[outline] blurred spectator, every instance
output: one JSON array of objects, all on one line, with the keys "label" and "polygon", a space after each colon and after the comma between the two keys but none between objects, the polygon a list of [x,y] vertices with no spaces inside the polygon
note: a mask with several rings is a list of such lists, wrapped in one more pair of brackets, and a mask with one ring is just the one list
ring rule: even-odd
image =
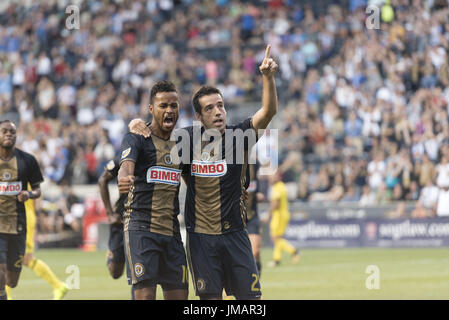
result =
[{"label": "blurred spectator", "polygon": [[436,215],[440,217],[445,216],[449,216],[449,183],[445,183],[447,184],[442,185],[439,190],[437,203],[436,208]]},{"label": "blurred spectator", "polygon": [[423,205],[421,202],[417,202],[416,206],[411,213],[411,217],[414,218],[427,218],[432,215],[429,215],[429,211],[425,209]]},{"label": "blurred spectator", "polygon": [[376,204],[376,196],[374,192],[372,192],[369,186],[370,185],[364,185],[363,188],[363,192],[360,198],[359,203],[362,206],[371,206]]},{"label": "blurred spectator", "polygon": [[59,210],[59,215],[57,221],[57,232],[60,232],[66,229],[72,230],[77,232],[81,231],[81,219],[84,213],[84,206],[81,199],[78,198],[73,192],[72,188],[67,185],[62,185],[62,197],[58,200]]}]

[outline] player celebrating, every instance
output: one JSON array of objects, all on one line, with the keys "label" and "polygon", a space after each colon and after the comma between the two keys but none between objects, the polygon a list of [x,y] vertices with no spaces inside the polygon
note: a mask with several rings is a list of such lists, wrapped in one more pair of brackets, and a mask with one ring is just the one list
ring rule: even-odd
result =
[{"label": "player celebrating", "polygon": [[[24,258],[26,242],[26,218],[24,201],[37,198],[41,195],[40,184],[43,179],[38,163],[34,156],[15,147],[16,139],[16,126],[11,120],[5,120],[0,122],[0,234],[0,300],[6,300],[5,284],[12,288],[17,286]],[[25,190],[29,182],[32,191]]]},{"label": "player celebrating", "polygon": [[285,185],[282,181],[281,175],[278,171],[270,177],[271,191],[269,215],[263,221],[265,224],[271,217],[270,224],[270,234],[274,245],[273,256],[273,260],[269,262],[269,266],[272,267],[279,265],[281,260],[283,251],[290,253],[292,255],[294,264],[298,263],[300,257],[297,249],[286,240],[283,237],[289,222],[290,218],[288,203],[287,190]]},{"label": "player celebrating", "polygon": [[178,198],[180,179],[182,168],[177,154],[169,153],[177,144],[169,139],[177,121],[179,103],[176,88],[170,81],[158,81],[151,90],[149,111],[153,116],[151,127],[152,132],[151,137],[147,138],[131,133],[126,134],[122,142],[121,163],[119,173],[119,187],[120,193],[128,193],[128,199],[125,205],[124,224],[124,231],[128,278],[128,282],[133,285],[136,300],[156,299],[156,285],[161,284],[165,299],[188,299],[188,282],[186,256],[182,242],[177,216],[179,212],[179,202]]},{"label": "player celebrating", "polygon": [[[252,146],[248,142],[244,146],[244,150],[236,150],[236,143],[226,143],[226,139],[219,139],[216,144],[221,152],[202,152],[203,146],[211,142],[206,141],[198,148],[200,141],[193,141],[195,127],[186,128],[190,136],[191,165],[186,167],[187,190],[185,212],[187,235],[187,253],[197,295],[202,299],[222,299],[222,292],[225,287],[227,295],[233,295],[238,299],[260,299],[261,295],[259,276],[245,224],[246,220],[246,209],[243,199],[248,153]],[[249,118],[235,126],[226,126],[226,112],[222,94],[217,88],[207,86],[201,87],[195,94],[192,100],[196,117],[202,124],[201,132],[214,129],[223,136],[225,133],[248,130],[253,131],[266,128],[277,111],[277,95],[274,75],[279,67],[270,56],[271,46],[267,45],[264,60],[259,68],[262,74],[263,80],[262,108]],[[243,152],[245,164],[226,163],[226,154]],[[145,135],[149,134],[142,121],[137,120],[130,124],[132,131]]]}]

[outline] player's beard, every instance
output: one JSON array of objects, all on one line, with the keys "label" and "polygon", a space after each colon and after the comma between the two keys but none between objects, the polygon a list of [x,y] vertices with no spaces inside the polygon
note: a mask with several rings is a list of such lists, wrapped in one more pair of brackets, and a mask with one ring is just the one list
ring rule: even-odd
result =
[{"label": "player's beard", "polygon": [[[14,148],[15,144],[15,139],[4,139],[1,145],[2,148],[8,150],[10,150]],[[9,143],[6,142],[9,141]]]}]

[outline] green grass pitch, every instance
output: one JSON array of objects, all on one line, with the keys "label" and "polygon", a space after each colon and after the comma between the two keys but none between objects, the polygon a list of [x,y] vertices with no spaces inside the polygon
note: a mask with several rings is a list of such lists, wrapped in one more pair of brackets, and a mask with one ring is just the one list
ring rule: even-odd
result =
[{"label": "green grass pitch", "polygon": [[[270,248],[263,248],[262,253],[263,265],[261,281],[263,299],[277,300],[356,299],[449,299],[449,248],[391,249],[366,248],[344,249],[305,249],[301,251],[301,259],[298,265],[292,265],[290,257],[285,255],[280,266],[273,268],[266,267],[272,252]],[[109,276],[105,263],[105,251],[85,252],[75,249],[48,249],[36,251],[35,256],[47,263],[58,277],[64,281],[75,273],[67,266],[78,265],[80,278],[79,289],[70,289],[65,299],[88,300],[130,299],[130,290],[124,274],[119,280],[114,280]],[[12,291],[14,300],[52,299],[52,290],[50,285],[35,275],[33,271],[24,266],[18,287]],[[377,265],[379,273],[379,289],[367,289],[366,282],[370,274],[365,272],[369,265]],[[191,282],[189,299],[196,299]],[[162,299],[162,291],[158,286],[158,299]]]}]

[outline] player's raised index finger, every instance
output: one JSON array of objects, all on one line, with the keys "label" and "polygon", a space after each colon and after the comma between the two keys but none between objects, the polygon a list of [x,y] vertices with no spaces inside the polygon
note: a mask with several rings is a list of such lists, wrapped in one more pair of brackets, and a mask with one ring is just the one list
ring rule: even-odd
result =
[{"label": "player's raised index finger", "polygon": [[265,53],[265,59],[268,59],[270,56],[271,45],[267,45]]}]

